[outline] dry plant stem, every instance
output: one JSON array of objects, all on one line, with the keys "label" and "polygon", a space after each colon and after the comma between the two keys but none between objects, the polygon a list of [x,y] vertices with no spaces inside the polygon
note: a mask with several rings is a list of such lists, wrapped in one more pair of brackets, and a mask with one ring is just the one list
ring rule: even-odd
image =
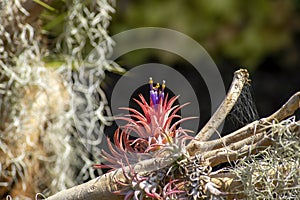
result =
[{"label": "dry plant stem", "polygon": [[197,152],[198,153],[203,153],[212,150],[227,146],[231,144],[242,140],[255,134],[257,134],[263,131],[268,128],[268,126],[273,120],[280,121],[292,115],[299,108],[300,100],[300,92],[297,92],[277,111],[273,114],[268,117],[257,120],[228,135],[218,139],[210,141],[203,142],[201,141],[193,141],[189,147],[188,145],[188,151],[193,153]]},{"label": "dry plant stem", "polygon": [[199,149],[197,153],[201,153],[212,150],[220,148],[225,147],[231,144],[242,140],[252,135],[267,129],[267,127],[259,120],[258,120],[251,123],[232,133],[221,138],[210,141],[202,142],[197,142],[197,144],[199,147]]},{"label": "dry plant stem", "polygon": [[[225,162],[229,162],[235,160],[244,156],[250,153],[255,153],[260,150],[264,149],[272,144],[272,141],[268,135],[267,131],[270,127],[267,126],[267,123],[270,124],[269,120],[276,119],[278,118],[272,118],[277,116],[276,113],[282,113],[279,117],[283,117],[281,120],[293,114],[295,110],[292,113],[292,109],[297,109],[297,104],[299,104],[300,100],[294,101],[299,97],[299,93],[296,93],[283,107],[274,114],[267,118],[261,119],[264,120],[264,126],[260,125],[261,128],[255,128],[253,127],[248,130],[256,130],[251,133],[250,131],[251,136],[245,138],[240,135],[245,136],[245,134],[238,135],[241,133],[246,133],[248,132],[238,131],[231,134],[226,138],[220,138],[224,141],[221,144],[225,147],[213,150],[207,151],[202,153],[203,157],[208,160],[208,161],[212,167]],[[237,141],[232,141],[234,137],[241,139]],[[286,112],[283,110],[287,109],[290,111]],[[289,128],[298,128],[293,126],[292,126]],[[262,123],[261,120],[257,122]],[[284,106],[288,104],[290,106]],[[253,122],[251,125],[253,126]]]},{"label": "dry plant stem", "polygon": [[226,97],[221,104],[217,110],[207,123],[196,136],[194,139],[196,140],[203,141],[207,141],[214,133],[224,120],[235,104],[243,88],[244,84],[248,82],[249,80],[249,75],[246,69],[241,69],[237,71],[236,71],[231,85]]},{"label": "dry plant stem", "polygon": [[[117,182],[127,182],[122,169],[118,169],[113,171],[112,171],[101,176],[86,183],[79,185],[58,193],[54,195],[47,198],[47,200],[79,200],[83,199],[88,200],[99,200],[97,199],[106,200],[115,200],[124,199],[124,197],[120,195],[114,194],[113,192],[120,190],[120,186]],[[168,156],[165,158],[155,158],[147,160],[142,161],[138,163],[133,166],[134,172],[139,174],[143,174],[161,169],[175,162],[177,158],[176,156]],[[129,167],[125,167],[125,171],[127,174],[130,170]]]},{"label": "dry plant stem", "polygon": [[231,85],[226,97],[223,101],[222,103],[214,114],[207,123],[195,137],[190,143],[187,147],[187,149],[190,154],[191,155],[195,155],[195,154],[198,150],[195,145],[196,142],[200,142],[209,140],[212,135],[214,134],[217,129],[222,123],[235,104],[244,86],[244,84],[248,83],[249,79],[249,75],[246,69],[241,69],[237,71],[236,71]]},{"label": "dry plant stem", "polygon": [[203,153],[203,157],[211,164],[209,165],[213,167],[215,166],[222,163],[233,161],[248,155],[252,153],[254,153],[266,148],[268,146],[272,144],[272,142],[270,138],[264,136],[266,132],[262,132],[253,136],[232,144],[227,147],[225,147]]},{"label": "dry plant stem", "polygon": [[281,121],[282,120],[294,114],[295,111],[300,108],[300,92],[297,92],[277,111],[275,113],[264,119],[262,120],[269,122],[270,122],[273,120]]}]

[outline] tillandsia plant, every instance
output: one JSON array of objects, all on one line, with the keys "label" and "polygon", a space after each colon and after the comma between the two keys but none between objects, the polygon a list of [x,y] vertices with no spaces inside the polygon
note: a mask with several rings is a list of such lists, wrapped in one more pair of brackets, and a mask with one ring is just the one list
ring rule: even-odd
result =
[{"label": "tillandsia plant", "polygon": [[[123,108],[131,113],[121,118],[128,123],[120,128],[114,134],[114,146],[109,140],[110,152],[103,152],[102,156],[106,159],[107,163],[95,165],[96,168],[109,167],[113,170],[88,182],[74,187],[51,196],[47,200],[74,199],[83,199],[92,200],[101,198],[103,200],[140,199],[208,199],[294,199],[300,195],[300,158],[299,154],[300,144],[300,121],[294,117],[290,118],[300,106],[300,92],[295,93],[279,110],[267,117],[256,120],[225,136],[213,140],[209,140],[238,101],[244,90],[245,86],[249,85],[249,74],[245,69],[237,70],[227,95],[217,110],[203,128],[193,137],[187,135],[188,131],[179,127],[180,123],[191,118],[181,118],[178,112],[184,106],[174,105],[177,97],[169,98],[165,91],[165,84],[153,86],[153,82],[150,78],[150,99],[149,104],[140,94],[140,100],[135,100],[142,110],[143,114],[131,108]],[[220,167],[221,163],[237,163],[229,168]],[[138,138],[130,137],[133,133],[138,134]],[[179,121],[172,122],[172,118]]]},{"label": "tillandsia plant", "polygon": [[[186,153],[184,144],[188,136],[185,132],[189,131],[178,127],[180,123],[186,120],[192,119],[192,117],[184,118],[177,114],[179,110],[188,104],[180,105],[173,105],[179,96],[175,96],[169,99],[164,90],[166,86],[164,80],[161,86],[158,82],[154,87],[152,77],[149,81],[150,93],[150,99],[149,104],[141,94],[139,96],[140,100],[134,99],[144,113],[142,113],[132,108],[120,108],[131,113],[117,118],[126,121],[126,125],[118,128],[114,135],[114,145],[107,139],[111,153],[102,152],[102,157],[109,162],[108,166],[104,165],[95,165],[96,168],[110,167],[116,169],[121,167],[126,178],[126,182],[118,182],[125,187],[120,190],[115,192],[119,194],[124,195],[126,200],[132,197],[135,199],[141,199],[145,196],[158,199],[166,198],[170,196],[174,197],[178,194],[185,193],[178,188],[182,183],[174,177],[171,170],[167,172],[166,169],[161,169],[150,174],[140,175],[134,171],[134,169],[130,167],[129,173],[124,169],[125,165],[129,166],[143,160],[163,155],[169,154],[173,156],[180,157]],[[132,135],[137,135],[138,137],[133,139]],[[176,119],[178,120],[174,123],[171,122]]]},{"label": "tillandsia plant", "polygon": [[[125,155],[131,164],[135,163],[138,161],[133,159],[142,156],[151,157],[155,156],[159,153],[162,153],[168,151],[166,150],[184,154],[183,142],[189,137],[186,133],[190,131],[178,127],[179,124],[186,120],[193,119],[193,117],[183,118],[176,113],[181,109],[188,104],[178,105],[174,105],[175,101],[179,98],[175,96],[169,99],[167,93],[165,96],[164,88],[166,87],[164,80],[162,86],[158,83],[154,88],[152,79],[151,77],[149,82],[150,88],[150,103],[148,104],[144,97],[140,94],[140,100],[134,99],[135,102],[139,105],[143,112],[143,114],[132,108],[120,108],[128,111],[132,114],[125,115],[124,117],[118,117],[116,118],[129,122],[125,125],[117,129],[114,135],[115,149],[113,147],[109,139],[107,140],[111,150],[113,157],[103,151],[103,157],[112,164],[116,164],[120,166],[120,164],[125,162],[124,157]],[[138,135],[137,139],[130,139],[134,135]],[[172,124],[173,119],[177,119],[177,121]]]},{"label": "tillandsia plant", "polygon": [[[161,86],[158,82],[154,87],[151,76],[149,82],[150,92],[149,104],[141,94],[139,96],[140,100],[133,99],[139,105],[143,112],[143,114],[132,108],[120,108],[131,113],[116,119],[126,120],[127,124],[117,129],[114,135],[114,145],[107,139],[111,153],[110,154],[102,150],[102,156],[109,164],[95,165],[96,168],[105,168],[110,167],[114,169],[122,168],[126,181],[118,181],[119,184],[123,186],[121,190],[115,192],[116,194],[125,195],[125,200],[132,199],[142,199],[146,198],[159,199],[185,199],[190,196],[194,199],[201,197],[206,197],[205,192],[208,188],[213,192],[220,193],[210,181],[209,176],[212,167],[206,166],[202,157],[197,156],[192,162],[188,157],[185,144],[188,139],[193,139],[186,134],[191,131],[183,128],[179,126],[182,122],[196,118],[192,117],[183,118],[177,113],[185,106],[189,103],[181,105],[174,105],[179,96],[168,98],[168,94],[164,90],[166,86],[164,80]],[[151,158],[163,157],[166,156],[171,156],[175,159],[173,163],[156,171],[142,175],[135,172],[131,166],[143,160]],[[129,171],[125,171],[125,166],[129,166]],[[132,139],[131,135],[137,135],[137,138]]]}]

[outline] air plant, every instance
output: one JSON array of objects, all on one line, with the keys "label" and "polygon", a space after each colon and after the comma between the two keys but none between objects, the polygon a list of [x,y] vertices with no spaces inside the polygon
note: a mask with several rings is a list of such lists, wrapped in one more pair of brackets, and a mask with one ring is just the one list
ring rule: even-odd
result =
[{"label": "air plant", "polygon": [[[115,192],[119,194],[124,195],[126,200],[132,197],[135,199],[141,199],[145,196],[155,199],[177,199],[178,195],[185,193],[186,191],[182,189],[184,181],[174,177],[174,172],[180,165],[168,166],[169,169],[165,168],[143,176],[134,172],[133,168],[129,165],[133,165],[141,160],[169,155],[180,157],[186,155],[185,145],[185,141],[190,138],[186,133],[191,131],[178,127],[181,123],[187,120],[193,119],[195,117],[182,118],[177,112],[189,103],[181,105],[174,105],[179,96],[175,96],[170,99],[165,92],[165,80],[161,86],[158,82],[154,87],[152,77],[149,81],[150,91],[150,97],[149,104],[141,94],[139,96],[140,100],[133,99],[140,107],[143,113],[131,108],[122,107],[121,109],[131,112],[123,117],[116,117],[127,122],[127,124],[117,129],[114,134],[114,145],[107,139],[110,151],[110,154],[102,150],[102,156],[109,164],[106,165],[102,164],[93,166],[99,168],[105,168],[109,167],[113,169],[122,168],[127,182],[119,182],[120,185],[124,186],[122,190]],[[129,173],[125,171],[125,165],[130,167]],[[137,138],[132,139],[131,135],[138,135]]]}]

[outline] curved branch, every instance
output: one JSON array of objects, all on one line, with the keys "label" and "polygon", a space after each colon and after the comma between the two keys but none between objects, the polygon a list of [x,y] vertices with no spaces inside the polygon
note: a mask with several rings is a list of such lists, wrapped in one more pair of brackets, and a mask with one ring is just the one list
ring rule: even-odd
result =
[{"label": "curved branch", "polygon": [[227,147],[225,147],[204,153],[203,156],[210,164],[213,167],[219,164],[229,162],[257,152],[264,149],[272,144],[271,138],[265,137],[266,132],[262,132],[253,136],[232,144]]},{"label": "curved branch", "polygon": [[209,140],[210,138],[215,132],[225,119],[226,117],[233,107],[238,99],[239,95],[240,95],[245,84],[249,82],[249,75],[247,70],[245,69],[241,69],[237,71],[236,71],[231,85],[226,97],[221,104],[217,110],[206,124],[201,130],[189,144],[187,147],[187,149],[190,155],[195,155],[195,153],[199,150],[196,145],[195,147],[195,143]]},{"label": "curved branch", "polygon": [[203,153],[212,150],[227,146],[233,143],[237,142],[260,132],[264,131],[267,127],[273,120],[280,121],[294,114],[296,110],[300,107],[300,92],[297,92],[278,110],[273,114],[265,118],[260,119],[253,122],[237,130],[230,134],[218,139],[204,142],[200,141],[193,141],[186,147],[191,156],[196,154],[194,153]]},{"label": "curved branch", "polygon": [[294,114],[296,110],[298,110],[300,107],[300,92],[297,92],[278,110],[275,113],[264,119],[262,120],[270,122],[273,120],[281,121],[282,120]]}]

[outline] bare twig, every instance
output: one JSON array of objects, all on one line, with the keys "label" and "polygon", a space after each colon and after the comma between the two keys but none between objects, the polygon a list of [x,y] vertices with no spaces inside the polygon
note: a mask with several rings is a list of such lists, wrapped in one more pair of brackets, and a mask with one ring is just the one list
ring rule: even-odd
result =
[{"label": "bare twig", "polygon": [[270,122],[273,120],[281,121],[282,120],[294,114],[296,110],[300,108],[300,92],[297,92],[277,111],[275,113],[264,119],[262,120]]},{"label": "bare twig", "polygon": [[240,141],[255,134],[259,133],[267,129],[270,124],[273,120],[280,121],[290,116],[299,108],[300,100],[300,92],[296,92],[278,111],[268,117],[257,120],[228,135],[218,139],[210,141],[198,141],[194,140],[186,147],[191,156],[196,154],[194,153],[202,153],[206,151],[213,150],[218,148],[227,146],[238,141]]},{"label": "bare twig", "polygon": [[199,142],[206,141],[211,137],[222,123],[235,104],[242,90],[245,83],[248,83],[249,79],[249,75],[246,69],[241,69],[237,71],[236,71],[230,88],[225,99],[224,100],[217,110],[207,123],[190,143],[187,147],[187,149],[190,155],[195,155],[195,153],[199,150],[195,144],[195,143]]},{"label": "bare twig", "polygon": [[209,162],[212,167],[222,163],[233,161],[252,153],[254,153],[260,150],[264,149],[272,143],[272,142],[269,137],[264,137],[265,133],[266,132],[262,132],[253,136],[240,141],[232,144],[226,147],[206,152],[202,156]]},{"label": "bare twig", "polygon": [[199,147],[197,153],[201,153],[212,150],[220,148],[225,147],[231,144],[242,140],[246,138],[264,130],[268,128],[266,127],[264,123],[263,125],[260,120],[257,120],[229,134],[225,136],[224,137],[209,141],[203,142],[195,142],[195,144]]},{"label": "bare twig", "polygon": [[196,140],[203,141],[207,141],[213,134],[225,119],[228,114],[231,110],[235,104],[239,96],[240,95],[245,83],[249,81],[248,77],[249,77],[247,70],[243,69],[239,69],[241,70],[236,71],[231,85],[226,97],[222,103],[214,114],[207,123],[196,136],[194,139]]}]

